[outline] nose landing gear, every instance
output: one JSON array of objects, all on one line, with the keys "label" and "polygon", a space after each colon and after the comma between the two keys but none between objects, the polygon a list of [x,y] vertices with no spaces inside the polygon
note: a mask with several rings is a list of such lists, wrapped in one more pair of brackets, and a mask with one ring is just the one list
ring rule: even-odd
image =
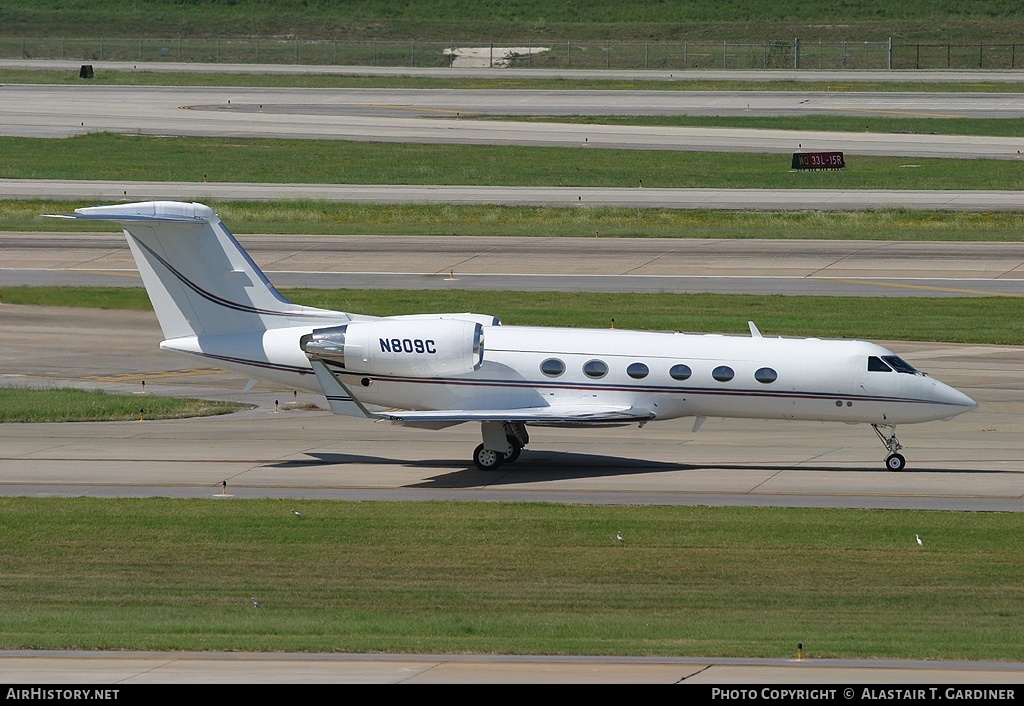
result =
[{"label": "nose landing gear", "polygon": [[[885,462],[886,470],[897,471],[903,470],[906,464],[906,459],[902,454],[898,453],[903,447],[896,437],[895,429],[895,425],[884,424],[886,425],[872,424],[872,426],[877,435],[889,452]],[[888,433],[882,432],[883,427]]]}]

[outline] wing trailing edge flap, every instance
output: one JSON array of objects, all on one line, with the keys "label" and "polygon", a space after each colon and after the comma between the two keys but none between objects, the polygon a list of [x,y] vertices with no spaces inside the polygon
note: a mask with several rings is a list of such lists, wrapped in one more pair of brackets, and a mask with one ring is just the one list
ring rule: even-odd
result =
[{"label": "wing trailing edge flap", "polygon": [[646,409],[623,405],[572,405],[501,409],[437,410],[400,410],[372,411],[366,408],[350,390],[328,368],[322,360],[310,358],[312,368],[333,413],[338,414],[388,420],[412,426],[422,426],[441,427],[464,422],[496,421],[579,426],[644,422],[654,419],[656,414]]},{"label": "wing trailing edge flap", "polygon": [[656,416],[648,410],[631,406],[615,405],[569,405],[522,408],[502,409],[396,411],[381,412],[376,415],[401,423],[442,422],[498,421],[543,424],[589,425],[616,424],[650,421]]}]

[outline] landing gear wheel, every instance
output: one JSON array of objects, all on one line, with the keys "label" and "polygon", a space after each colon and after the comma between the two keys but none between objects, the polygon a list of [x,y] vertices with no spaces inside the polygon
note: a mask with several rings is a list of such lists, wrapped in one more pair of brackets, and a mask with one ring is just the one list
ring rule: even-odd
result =
[{"label": "landing gear wheel", "polygon": [[515,437],[511,435],[507,435],[506,438],[509,445],[507,450],[504,455],[503,462],[506,463],[514,463],[519,457],[523,447]]},{"label": "landing gear wheel", "polygon": [[486,471],[491,471],[495,470],[501,466],[505,459],[505,454],[485,449],[483,444],[480,444],[475,450],[473,454],[473,460],[474,464],[479,470]]},{"label": "landing gear wheel", "polygon": [[886,466],[888,470],[895,471],[903,470],[906,464],[906,460],[902,454],[894,453],[887,457],[886,462]]}]

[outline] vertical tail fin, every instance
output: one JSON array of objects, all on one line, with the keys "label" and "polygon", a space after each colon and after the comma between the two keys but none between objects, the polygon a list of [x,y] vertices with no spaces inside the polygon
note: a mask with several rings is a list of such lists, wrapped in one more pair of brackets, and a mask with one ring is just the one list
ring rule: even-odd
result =
[{"label": "vertical tail fin", "polygon": [[230,334],[306,325],[330,325],[347,321],[349,317],[343,313],[302,306],[290,302],[277,291],[211,208],[201,204],[157,201],[76,209],[68,218],[115,221],[122,226],[165,337],[169,339],[187,336]]}]

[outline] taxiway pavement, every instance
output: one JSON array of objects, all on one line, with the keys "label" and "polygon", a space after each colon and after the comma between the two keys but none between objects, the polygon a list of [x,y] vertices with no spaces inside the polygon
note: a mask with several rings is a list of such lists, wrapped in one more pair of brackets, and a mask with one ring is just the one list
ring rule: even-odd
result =
[{"label": "taxiway pavement", "polygon": [[[782,294],[863,296],[1024,296],[1024,243],[807,240],[516,237],[512,236],[238,235],[239,241],[278,287],[458,289],[483,290]],[[95,233],[0,233],[0,286],[141,286],[136,267],[122,235]]]},{"label": "taxiway pavement", "polygon": [[[143,135],[352,140],[421,143],[553,146],[593,149],[619,149],[791,153],[799,151],[841,151],[853,155],[1019,159],[1024,148],[1024,139],[1015,137],[761,129],[603,125],[459,119],[465,114],[500,109],[502,99],[520,114],[545,114],[548,103],[558,105],[560,114],[593,111],[603,104],[603,114],[692,113],[731,114],[747,99],[763,114],[789,114],[813,103],[814,112],[886,114],[895,108],[874,94],[824,99],[818,94],[760,94],[755,98],[734,95],[731,106],[717,93],[609,91],[586,101],[587,91],[468,91],[437,89],[399,93],[401,99],[389,102],[389,89],[336,89],[5,84],[0,87],[0,135],[32,137],[68,137],[102,131]],[[938,103],[932,94],[899,94],[904,110],[930,116],[944,103],[947,110],[966,114],[987,103],[979,94],[943,94]],[[1011,94],[995,94],[982,113],[1014,116],[1024,112],[1024,100]]]}]

